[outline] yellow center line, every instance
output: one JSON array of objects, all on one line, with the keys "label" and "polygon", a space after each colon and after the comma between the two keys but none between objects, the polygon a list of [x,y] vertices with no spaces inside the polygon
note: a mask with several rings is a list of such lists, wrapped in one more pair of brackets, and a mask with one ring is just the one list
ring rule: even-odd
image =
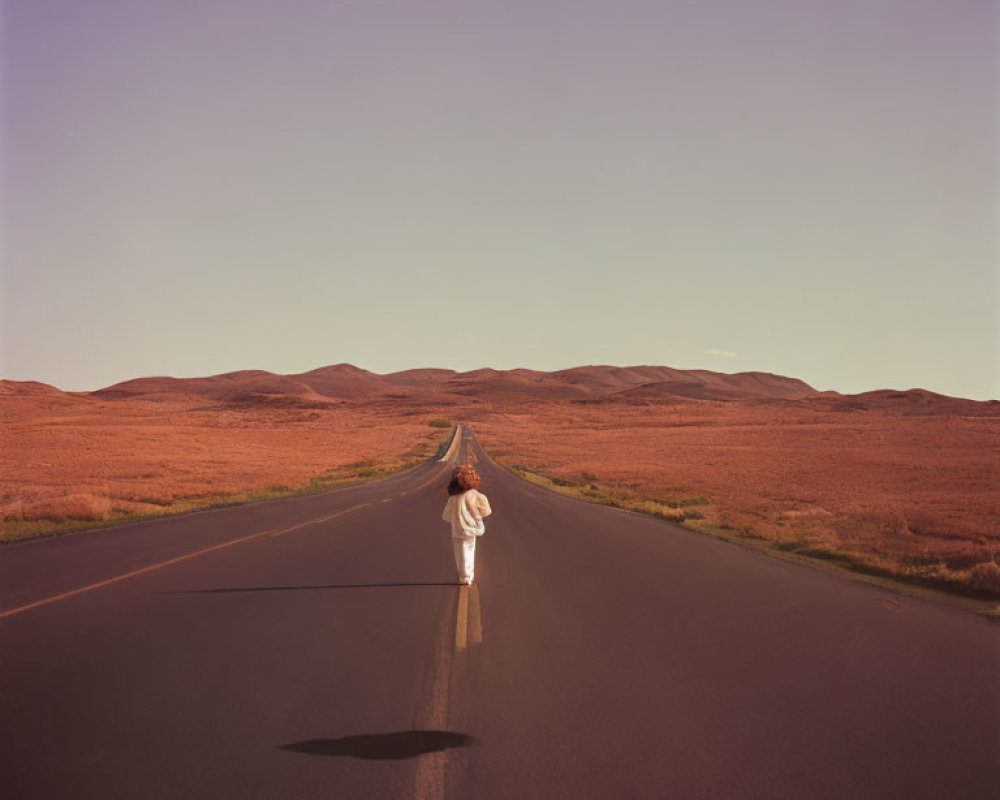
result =
[{"label": "yellow center line", "polygon": [[[481,644],[483,640],[483,629],[480,598],[478,584],[459,587],[455,627],[455,651],[447,647],[447,633],[439,638],[438,652],[434,660],[433,685],[427,705],[414,721],[421,727],[433,730],[445,730],[448,726],[452,674],[457,652],[464,650],[471,644]],[[445,797],[448,751],[424,754],[417,762],[414,778],[413,800],[441,800]]]},{"label": "yellow center line", "polygon": [[483,628],[480,597],[478,584],[470,586],[462,585],[460,589],[455,628],[455,650],[465,650],[470,644],[481,644],[483,640]]},{"label": "yellow center line", "polygon": [[[434,637],[436,645],[432,665],[432,685],[426,702],[414,717],[414,728],[428,730],[447,730],[449,726],[449,702],[454,652],[449,645],[450,630],[447,625],[451,614],[446,614],[439,618],[441,623]],[[448,751],[425,753],[416,760],[413,791],[411,797],[415,800],[441,800],[445,797]]]},{"label": "yellow center line", "polygon": [[467,645],[468,619],[469,593],[469,587],[464,585],[460,587],[460,591],[456,622],[455,643],[456,650],[464,650]]},{"label": "yellow center line", "polygon": [[469,629],[469,639],[471,643],[480,644],[483,642],[483,628],[479,588],[478,584],[474,584],[470,589]]}]

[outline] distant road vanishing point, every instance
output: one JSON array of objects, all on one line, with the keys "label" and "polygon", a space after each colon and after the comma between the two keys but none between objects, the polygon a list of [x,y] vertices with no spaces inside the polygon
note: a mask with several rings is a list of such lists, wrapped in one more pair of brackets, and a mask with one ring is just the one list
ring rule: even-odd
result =
[{"label": "distant road vanishing point", "polygon": [[[447,458],[377,483],[308,496],[208,511],[0,547],[0,795],[16,798],[543,798],[724,798],[985,800],[1000,797],[1000,627],[983,618],[787,562],[655,520],[554,495],[515,477],[489,460],[469,431],[461,430]],[[494,513],[479,544],[475,586],[457,587],[447,525],[440,520],[450,459],[476,458]]]}]

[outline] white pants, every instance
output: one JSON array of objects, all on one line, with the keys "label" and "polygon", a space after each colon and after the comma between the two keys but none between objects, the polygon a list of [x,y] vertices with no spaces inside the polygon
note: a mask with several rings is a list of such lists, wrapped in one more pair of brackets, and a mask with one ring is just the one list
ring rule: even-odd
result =
[{"label": "white pants", "polygon": [[453,547],[456,565],[460,579],[470,581],[474,578],[474,561],[476,540],[476,536],[467,536],[463,537],[452,537]]}]

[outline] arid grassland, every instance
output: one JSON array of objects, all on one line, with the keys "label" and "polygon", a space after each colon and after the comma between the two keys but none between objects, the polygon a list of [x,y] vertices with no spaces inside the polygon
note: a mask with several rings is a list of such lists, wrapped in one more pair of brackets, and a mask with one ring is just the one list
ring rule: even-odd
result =
[{"label": "arid grassland", "polygon": [[894,576],[941,587],[1000,594],[1000,418],[991,416],[899,415],[876,409],[837,413],[801,407],[794,403],[727,403],[695,402],[666,405],[541,405],[479,419],[476,426],[484,446],[504,464],[548,479],[554,488],[602,502],[656,514],[706,532],[766,541],[776,548],[834,562],[855,569]]},{"label": "arid grassland", "polygon": [[412,466],[433,454],[451,427],[432,426],[433,416],[404,410],[389,414],[365,404],[306,408],[232,407],[180,401],[106,400],[84,397],[0,397],[3,428],[0,467],[0,539],[8,541],[72,529],[335,487],[373,478]]},{"label": "arid grassland", "polygon": [[584,367],[556,372],[426,369],[379,375],[348,365],[336,365],[290,376],[251,370],[196,379],[142,378],[90,393],[67,393],[41,383],[0,381],[0,542],[210,506],[320,490],[372,478],[415,465],[435,452],[455,421],[468,421],[492,457],[533,481],[579,497],[655,515],[700,531],[858,571],[980,596],[1000,596],[1000,403],[950,398],[921,390],[872,392],[855,396],[816,391],[800,381],[764,373],[727,374],[656,367]]}]

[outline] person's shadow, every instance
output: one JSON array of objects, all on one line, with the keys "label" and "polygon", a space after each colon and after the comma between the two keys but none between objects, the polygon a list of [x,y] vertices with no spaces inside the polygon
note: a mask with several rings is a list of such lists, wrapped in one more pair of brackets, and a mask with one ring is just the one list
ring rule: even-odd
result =
[{"label": "person's shadow", "polygon": [[435,730],[411,730],[380,734],[353,735],[336,739],[312,739],[279,746],[281,750],[303,754],[334,757],[345,756],[362,759],[381,760],[403,760],[426,754],[470,745],[474,741],[471,736],[458,732]]},{"label": "person's shadow", "polygon": [[189,590],[180,590],[169,593],[173,594],[202,594],[225,593],[290,591],[382,588],[419,587],[450,586],[459,585],[454,581],[449,582],[411,582],[389,583],[343,584],[327,584],[243,587],[213,588]]}]

